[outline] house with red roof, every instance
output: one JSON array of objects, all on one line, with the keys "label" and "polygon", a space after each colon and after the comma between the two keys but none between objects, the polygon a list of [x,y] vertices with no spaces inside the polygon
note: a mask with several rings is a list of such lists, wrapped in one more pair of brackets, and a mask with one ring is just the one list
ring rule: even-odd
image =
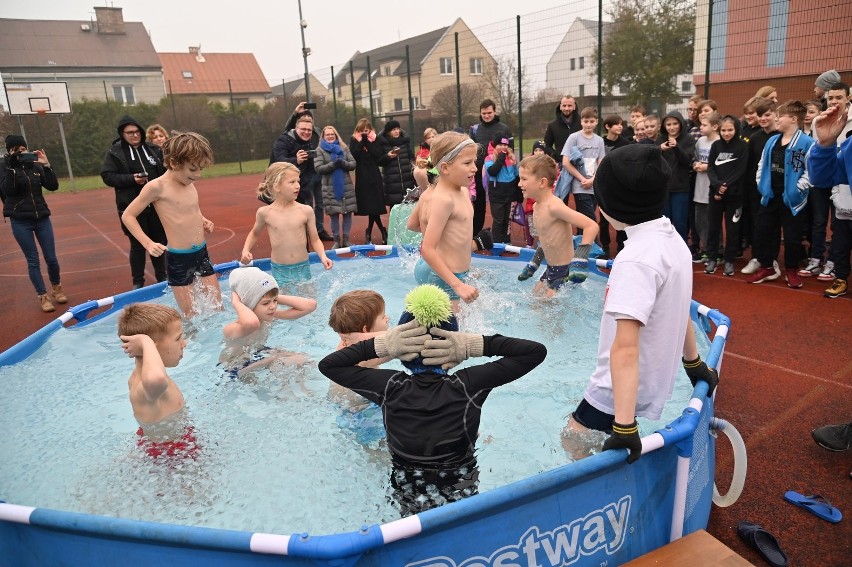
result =
[{"label": "house with red roof", "polygon": [[271,93],[271,89],[253,54],[249,53],[202,53],[200,46],[191,46],[186,53],[159,53],[166,93],[173,96],[201,95],[227,105],[233,100],[235,106],[253,103],[263,106]]}]

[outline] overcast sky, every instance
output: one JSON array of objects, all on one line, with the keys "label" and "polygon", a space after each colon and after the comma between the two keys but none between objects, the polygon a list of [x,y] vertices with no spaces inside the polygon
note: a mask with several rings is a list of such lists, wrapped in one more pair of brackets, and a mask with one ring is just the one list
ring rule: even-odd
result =
[{"label": "overcast sky", "polygon": [[[253,53],[268,81],[274,85],[304,73],[297,0],[254,0],[231,2],[200,0],[59,0],[26,1],[0,0],[0,17],[26,19],[87,20],[94,18],[94,6],[122,7],[125,21],[143,23],[150,33],[154,47],[159,52],[186,52],[190,45],[201,45],[202,52]],[[302,0],[303,17],[307,22],[305,44],[313,51],[308,60],[311,71],[343,65],[356,50],[364,51],[452,24],[460,16],[476,33],[476,28],[545,10],[557,6],[580,6],[581,1],[536,0],[530,3],[497,1],[426,0],[403,3],[372,0]],[[568,28],[560,25],[549,34],[558,41]],[[514,34],[514,21],[503,26],[508,37]],[[326,73],[318,77],[324,81],[329,78]]]}]

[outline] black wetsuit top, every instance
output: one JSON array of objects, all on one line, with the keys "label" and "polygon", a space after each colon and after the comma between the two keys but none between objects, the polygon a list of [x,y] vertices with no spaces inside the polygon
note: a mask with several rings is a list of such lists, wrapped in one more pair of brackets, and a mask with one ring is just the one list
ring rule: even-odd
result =
[{"label": "black wetsuit top", "polygon": [[449,465],[469,460],[474,449],[480,423],[482,405],[492,389],[515,380],[529,372],[544,360],[547,351],[544,345],[533,341],[495,335],[484,337],[483,356],[503,356],[499,360],[463,369],[453,374],[444,375],[430,372],[413,374],[389,369],[376,369],[357,366],[359,362],[377,358],[373,338],[327,355],[319,364],[319,369],[327,378],[382,406],[389,448],[395,457],[413,463],[428,465]]}]

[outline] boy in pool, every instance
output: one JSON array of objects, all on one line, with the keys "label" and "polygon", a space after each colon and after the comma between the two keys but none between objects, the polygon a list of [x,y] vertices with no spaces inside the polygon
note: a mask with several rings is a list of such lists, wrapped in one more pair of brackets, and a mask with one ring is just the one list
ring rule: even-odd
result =
[{"label": "boy in pool", "polygon": [[[304,356],[285,351],[273,350],[264,346],[268,338],[271,323],[276,320],[293,320],[307,315],[315,310],[317,304],[314,299],[279,294],[278,285],[270,275],[255,267],[241,267],[232,271],[229,277],[229,283],[231,291],[231,302],[237,315],[237,319],[225,325],[223,329],[226,345],[219,361],[227,366],[229,374],[236,377],[278,361],[294,364],[302,364],[307,360]],[[287,309],[278,309],[284,305]]]},{"label": "boy in pool", "polygon": [[[399,324],[382,335],[358,343],[328,355],[319,364],[319,370],[331,380],[358,393],[381,406],[393,465],[391,484],[403,517],[475,494],[478,490],[478,471],[475,455],[475,447],[483,404],[492,389],[520,378],[541,363],[546,355],[546,347],[536,342],[497,335],[489,336],[457,332],[458,326],[447,293],[433,285],[421,285],[406,296],[406,307]],[[361,362],[385,356],[399,358],[412,373],[358,366]],[[502,356],[498,361],[469,367],[452,374],[446,371],[471,356]]]},{"label": "boy in pool", "polygon": [[193,455],[198,448],[192,426],[186,425],[184,397],[178,386],[168,375],[167,368],[176,367],[181,360],[186,343],[183,333],[181,315],[175,309],[157,304],[139,303],[126,306],[118,317],[118,332],[124,352],[135,359],[135,367],[128,380],[129,396],[134,416],[139,424],[138,434],[141,438],[138,443],[151,457]]},{"label": "boy in pool", "polygon": [[[186,316],[194,314],[191,291],[191,286],[198,276],[208,294],[221,306],[221,296],[218,282],[208,255],[204,233],[213,231],[214,223],[203,216],[200,209],[198,195],[194,182],[200,178],[202,170],[213,162],[212,151],[206,138],[196,133],[189,132],[179,134],[165,141],[162,147],[163,162],[167,170],[162,176],[144,185],[140,193],[125,210],[121,218],[128,230],[145,248],[152,257],[158,257],[168,251],[167,260],[168,282],[172,289],[179,307]],[[136,218],[152,204],[161,220],[169,243],[168,247],[161,243],[155,242],[145,234]]]},{"label": "boy in pool", "polygon": [[325,249],[317,231],[313,208],[296,201],[300,190],[300,171],[295,165],[285,162],[275,162],[267,168],[263,182],[258,185],[257,192],[264,202],[272,203],[257,209],[256,222],[246,238],[241,256],[241,262],[248,265],[253,259],[251,252],[265,226],[269,234],[271,249],[272,273],[279,286],[289,286],[311,280],[311,275],[307,249],[308,242],[320,258],[326,270],[331,269],[333,262],[326,256]]},{"label": "boy in pool", "polygon": [[[586,280],[588,256],[598,232],[598,225],[594,220],[570,208],[560,199],[553,194],[552,187],[557,175],[556,162],[546,154],[528,156],[519,163],[520,186],[525,198],[535,199],[533,218],[548,267],[534,289],[534,293],[552,297],[568,280],[578,283]],[[581,245],[574,251],[572,231],[575,226],[583,230]]]},{"label": "boy in pool", "polygon": [[642,447],[635,416],[657,420],[671,395],[682,354],[691,360],[683,361],[691,380],[706,378],[712,387],[718,379],[697,356],[694,340],[687,340],[688,324],[692,281],[691,252],[669,220],[661,214],[671,173],[657,145],[633,144],[612,151],[603,159],[597,172],[594,189],[601,212],[616,230],[627,230],[626,244],[615,260],[609,277],[601,322],[597,366],[591,377],[582,400],[563,431],[563,440],[567,450],[570,433],[597,430],[611,434],[603,445],[603,450],[625,448],[629,450],[628,464],[641,457]]},{"label": "boy in pool", "polygon": [[457,306],[459,298],[469,303],[475,300],[479,294],[478,289],[464,282],[471,264],[470,244],[473,239],[473,209],[467,189],[476,172],[476,161],[477,145],[468,136],[454,132],[445,132],[435,138],[431,145],[431,157],[439,176],[429,198],[428,223],[423,232],[423,240],[421,244],[421,257],[415,268],[415,277],[418,284],[431,283],[445,290]]}]

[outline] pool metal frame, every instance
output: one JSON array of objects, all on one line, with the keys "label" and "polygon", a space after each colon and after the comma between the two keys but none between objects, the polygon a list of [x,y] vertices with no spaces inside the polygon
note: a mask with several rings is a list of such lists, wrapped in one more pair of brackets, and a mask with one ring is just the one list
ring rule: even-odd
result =
[{"label": "pool metal frame", "polygon": [[[704,382],[697,383],[688,407],[678,419],[642,439],[643,458],[629,466],[622,451],[602,452],[464,500],[381,525],[363,526],[355,532],[315,536],[306,533],[285,535],[167,524],[46,509],[0,502],[0,565],[146,565],[155,560],[166,564],[243,565],[407,565],[413,567],[470,567],[523,564],[531,559],[543,565],[617,565],[707,526],[712,496],[716,436],[708,430],[714,407]],[[26,359],[56,332],[74,319],[76,328],[102,318],[129,303],[151,300],[166,293],[167,285],[163,283],[78,305],[0,355],[0,367]],[[707,334],[716,326],[705,362],[720,370],[730,322],[722,313],[691,301],[691,316],[698,329]],[[369,252],[384,251],[386,255],[366,257],[377,261],[398,256],[394,246],[361,245],[331,251],[342,261],[349,252],[360,258]],[[533,250],[497,244],[491,260],[526,263],[532,256]],[[598,268],[611,267],[612,261],[590,261],[590,271],[606,277]],[[232,262],[215,266],[221,278],[241,264]],[[252,263],[269,271],[269,259]],[[518,253],[517,257],[499,257],[503,250]],[[320,260],[311,254],[312,264]]]}]

